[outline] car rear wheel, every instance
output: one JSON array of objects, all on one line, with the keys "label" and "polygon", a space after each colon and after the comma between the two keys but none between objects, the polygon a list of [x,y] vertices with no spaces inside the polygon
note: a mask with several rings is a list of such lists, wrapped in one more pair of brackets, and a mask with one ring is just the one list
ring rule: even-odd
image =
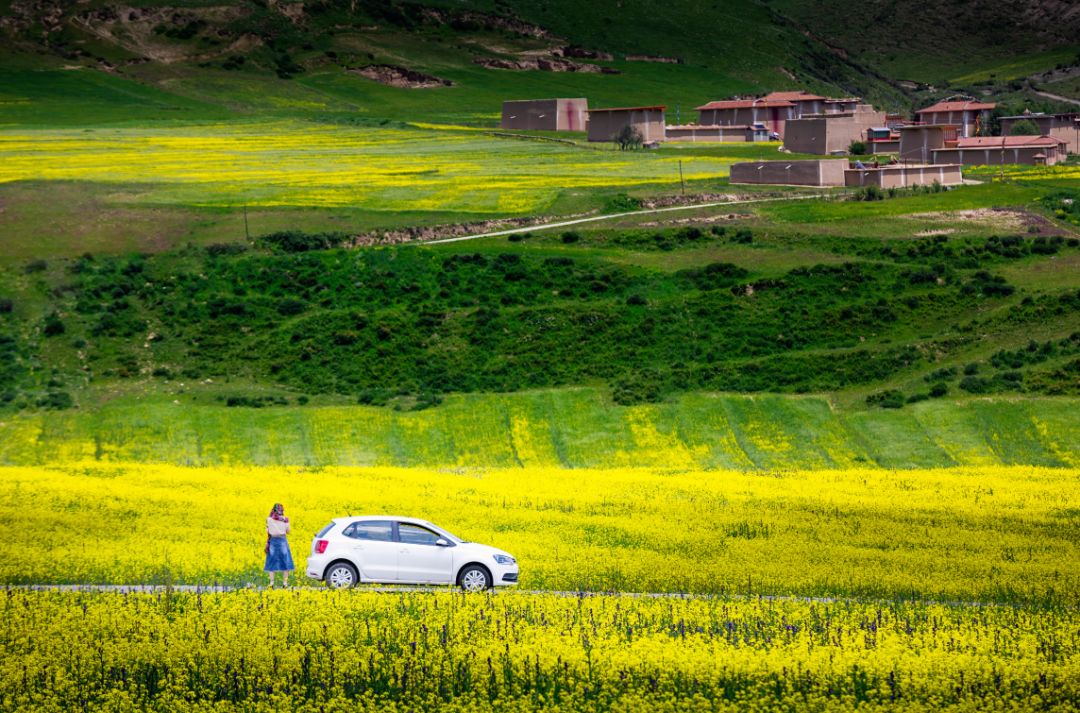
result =
[{"label": "car rear wheel", "polygon": [[459,575],[458,582],[462,589],[467,592],[480,592],[492,588],[492,579],[490,573],[483,567],[479,565],[469,565],[463,569]]},{"label": "car rear wheel", "polygon": [[359,577],[356,568],[347,563],[340,562],[332,565],[327,571],[324,578],[327,585],[331,588],[346,588],[354,586],[358,581]]}]

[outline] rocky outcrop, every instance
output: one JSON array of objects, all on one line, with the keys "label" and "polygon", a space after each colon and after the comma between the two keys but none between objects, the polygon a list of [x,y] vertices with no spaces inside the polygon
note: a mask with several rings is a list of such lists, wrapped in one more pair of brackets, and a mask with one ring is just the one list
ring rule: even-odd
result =
[{"label": "rocky outcrop", "polygon": [[520,71],[571,72],[584,73],[621,74],[617,69],[556,58],[547,58],[541,57],[514,60],[501,58],[483,58],[474,60],[475,64],[491,69],[496,69]]},{"label": "rocky outcrop", "polygon": [[397,88],[420,89],[454,86],[451,81],[398,66],[381,64],[374,64],[349,71],[381,84]]}]

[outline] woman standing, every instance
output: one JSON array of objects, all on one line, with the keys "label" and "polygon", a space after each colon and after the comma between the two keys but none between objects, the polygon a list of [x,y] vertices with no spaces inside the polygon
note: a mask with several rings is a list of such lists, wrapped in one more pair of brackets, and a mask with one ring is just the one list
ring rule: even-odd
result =
[{"label": "woman standing", "polygon": [[278,503],[273,506],[267,519],[267,543],[265,548],[266,558],[264,569],[269,574],[269,586],[274,587],[275,573],[281,572],[283,576],[283,586],[288,586],[289,573],[294,570],[294,564],[288,544],[287,537],[291,530],[289,519],[285,516],[282,504]]}]

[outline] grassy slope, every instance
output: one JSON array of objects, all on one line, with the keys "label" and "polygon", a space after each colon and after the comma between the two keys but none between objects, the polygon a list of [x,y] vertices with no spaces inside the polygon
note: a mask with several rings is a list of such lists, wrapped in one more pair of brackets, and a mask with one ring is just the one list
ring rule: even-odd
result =
[{"label": "grassy slope", "polygon": [[841,0],[771,0],[770,5],[807,27],[814,35],[896,78],[932,83],[977,81],[994,75],[999,80],[1024,76],[1075,59],[1080,48],[1076,39],[1080,30],[1080,16],[1069,11],[1069,4],[1054,1],[1035,3],[1025,0],[950,0],[928,4],[914,0],[872,0],[855,7]]},{"label": "grassy slope", "polygon": [[891,468],[1005,465],[1080,466],[1080,413],[1073,399],[998,398],[922,403],[900,411],[837,411],[824,398],[690,394],[660,405],[612,408],[603,392],[588,388],[501,395],[454,395],[436,409],[413,413],[358,406],[319,406],[254,409],[177,403],[161,398],[119,400],[95,410],[22,415],[7,419],[0,430],[0,463],[23,465],[101,460],[206,465],[245,463],[261,465],[359,465],[447,467],[552,467],[575,468],[642,467],[685,469],[816,469],[874,465]]}]

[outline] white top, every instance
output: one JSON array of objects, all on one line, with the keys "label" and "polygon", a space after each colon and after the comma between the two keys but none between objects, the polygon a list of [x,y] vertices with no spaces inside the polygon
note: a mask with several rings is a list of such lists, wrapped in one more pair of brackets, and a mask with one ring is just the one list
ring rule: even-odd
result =
[{"label": "white top", "polygon": [[267,531],[269,535],[274,537],[283,536],[289,533],[291,529],[289,523],[269,517],[267,519]]}]

